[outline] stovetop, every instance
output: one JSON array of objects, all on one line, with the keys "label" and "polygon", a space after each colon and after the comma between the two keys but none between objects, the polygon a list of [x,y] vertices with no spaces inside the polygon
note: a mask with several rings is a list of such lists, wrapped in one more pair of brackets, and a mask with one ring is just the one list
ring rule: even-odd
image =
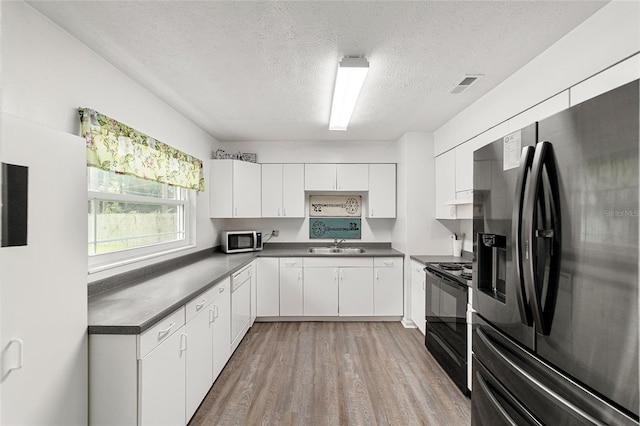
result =
[{"label": "stovetop", "polygon": [[455,279],[463,284],[468,285],[472,278],[472,262],[447,262],[445,263],[427,263],[427,268],[431,270],[450,277],[451,278]]}]

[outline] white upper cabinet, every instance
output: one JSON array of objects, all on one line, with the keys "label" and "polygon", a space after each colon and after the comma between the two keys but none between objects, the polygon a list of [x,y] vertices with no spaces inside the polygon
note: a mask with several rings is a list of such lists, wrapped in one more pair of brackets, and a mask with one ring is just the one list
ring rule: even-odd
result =
[{"label": "white upper cabinet", "polygon": [[336,190],[336,164],[304,164],[305,174],[304,180],[305,190]]},{"label": "white upper cabinet", "polygon": [[283,217],[289,217],[300,218],[304,217],[304,164],[262,164],[262,217],[276,218]]},{"label": "white upper cabinet", "polygon": [[455,148],[455,189],[457,197],[455,198],[460,198],[460,194],[461,192],[473,190],[473,153],[474,149],[473,144],[469,141]]},{"label": "white upper cabinet", "polygon": [[369,183],[368,206],[368,218],[396,218],[396,164],[369,164]]},{"label": "white upper cabinet", "polygon": [[369,173],[368,164],[305,164],[305,190],[316,191],[330,191],[334,190],[341,191],[369,191]]},{"label": "white upper cabinet", "polygon": [[456,219],[456,206],[449,204],[451,200],[455,200],[455,151],[451,150],[442,154],[435,158],[435,213],[436,219]]},{"label": "white upper cabinet", "polygon": [[284,217],[305,218],[305,204],[304,181],[304,164],[283,164],[282,198],[283,214]]},{"label": "white upper cabinet", "polygon": [[640,54],[636,54],[630,58],[611,67],[570,88],[571,98],[571,106],[575,105],[618,87],[640,78]]},{"label": "white upper cabinet", "polygon": [[262,164],[262,179],[261,183],[262,187],[262,217],[282,217],[282,201],[283,195],[282,191],[283,175],[283,169],[281,164]]},{"label": "white upper cabinet", "polygon": [[369,164],[336,164],[336,172],[337,176],[336,181],[337,190],[343,191],[347,190],[352,191],[369,191]]},{"label": "white upper cabinet", "polygon": [[210,183],[210,217],[215,218],[252,218],[261,217],[261,164],[235,160],[225,160],[211,160]]}]

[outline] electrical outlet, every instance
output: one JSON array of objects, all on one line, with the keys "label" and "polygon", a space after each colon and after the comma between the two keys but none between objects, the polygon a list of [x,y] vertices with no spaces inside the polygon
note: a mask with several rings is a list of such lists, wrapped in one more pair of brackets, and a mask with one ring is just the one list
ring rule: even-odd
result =
[{"label": "electrical outlet", "polygon": [[279,230],[273,230],[272,232],[272,236],[274,237],[278,237],[279,235]]}]

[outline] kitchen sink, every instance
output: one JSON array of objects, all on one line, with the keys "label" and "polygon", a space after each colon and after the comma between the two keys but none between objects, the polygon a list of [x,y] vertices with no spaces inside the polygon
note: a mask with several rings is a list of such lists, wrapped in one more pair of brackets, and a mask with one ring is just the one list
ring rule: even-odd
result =
[{"label": "kitchen sink", "polygon": [[365,251],[363,248],[357,247],[333,248],[335,247],[312,247],[307,251],[314,254],[355,254],[364,253]]}]

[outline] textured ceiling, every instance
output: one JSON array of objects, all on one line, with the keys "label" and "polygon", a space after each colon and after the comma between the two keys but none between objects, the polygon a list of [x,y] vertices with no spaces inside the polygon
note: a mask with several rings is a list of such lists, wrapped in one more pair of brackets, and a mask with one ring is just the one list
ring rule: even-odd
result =
[{"label": "textured ceiling", "polygon": [[[607,3],[588,0],[584,1],[405,1],[372,2],[302,1],[284,2],[266,1],[248,2],[214,1],[29,1],[31,5],[156,95],[191,119],[219,141],[256,140],[396,140],[407,131],[433,131],[539,54]],[[366,56],[371,64],[369,73],[347,131],[328,131],[328,119],[337,64],[342,56]],[[462,94],[454,95],[447,93],[465,74],[484,74],[482,78]]]}]

